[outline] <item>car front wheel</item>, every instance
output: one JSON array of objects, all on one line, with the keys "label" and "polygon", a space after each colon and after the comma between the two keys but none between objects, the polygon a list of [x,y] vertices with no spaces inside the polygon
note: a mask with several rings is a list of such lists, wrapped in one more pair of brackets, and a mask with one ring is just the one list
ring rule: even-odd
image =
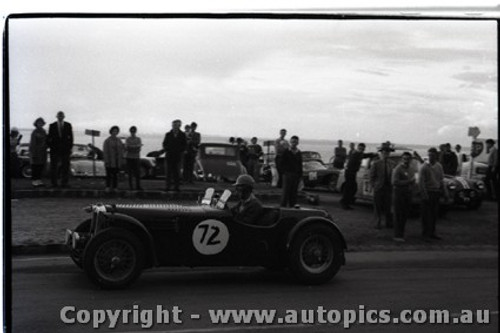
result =
[{"label": "car front wheel", "polygon": [[25,178],[31,178],[32,176],[32,169],[30,164],[25,164],[27,165],[22,166],[21,171],[22,176]]},{"label": "car front wheel", "polygon": [[141,179],[145,179],[145,178],[149,177],[150,174],[149,169],[147,166],[141,165],[140,168],[140,177]]},{"label": "car front wheel", "polygon": [[134,234],[127,230],[119,228],[109,228],[99,233],[90,241],[85,250],[84,257],[83,266],[91,281],[95,284],[106,289],[119,289],[127,287],[134,282],[140,275],[144,266],[144,249],[142,243]]},{"label": "car front wheel", "polygon": [[298,280],[306,284],[319,284],[327,282],[331,280],[339,270],[343,262],[343,252],[341,240],[338,234],[328,226],[315,224],[305,227],[297,233],[291,243],[289,259],[290,269]]}]

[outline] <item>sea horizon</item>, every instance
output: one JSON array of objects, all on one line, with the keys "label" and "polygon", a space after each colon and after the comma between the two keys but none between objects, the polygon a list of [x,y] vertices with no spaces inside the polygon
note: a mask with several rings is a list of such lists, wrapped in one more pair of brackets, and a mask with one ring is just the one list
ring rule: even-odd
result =
[{"label": "sea horizon", "polygon": [[[303,151],[315,151],[320,153],[324,162],[328,162],[333,157],[335,148],[339,139],[308,139],[300,138],[299,149]],[[143,156],[152,151],[156,151],[162,149],[162,144],[165,133],[153,132],[155,133],[138,133],[138,137],[142,139],[143,147],[140,154]],[[398,147],[404,147],[410,150],[414,150],[421,154],[425,154],[430,147],[434,147],[438,148],[438,144],[432,145],[396,142],[389,140]],[[92,137],[85,134],[85,129],[74,128],[74,143],[85,144],[92,143]],[[214,134],[207,134],[201,133],[202,137],[202,142],[225,143],[229,143],[229,136]],[[356,145],[361,142],[366,143],[366,152],[375,152],[382,143],[365,142],[361,140],[355,141]],[[100,148],[105,140],[109,135],[108,132],[100,131],[100,136],[94,138],[94,145]],[[23,136],[22,143],[29,143],[29,139],[32,131],[32,129],[21,128],[20,132]],[[258,142],[265,150],[264,142],[270,140],[275,140],[276,137],[266,137],[262,138],[258,138]],[[342,139],[345,147],[348,148],[351,141]],[[128,136],[128,132],[121,132],[118,136],[123,137]],[[241,137],[249,143],[251,138]],[[469,147],[463,147],[463,151],[467,152]],[[236,134],[234,137],[237,138]]]}]

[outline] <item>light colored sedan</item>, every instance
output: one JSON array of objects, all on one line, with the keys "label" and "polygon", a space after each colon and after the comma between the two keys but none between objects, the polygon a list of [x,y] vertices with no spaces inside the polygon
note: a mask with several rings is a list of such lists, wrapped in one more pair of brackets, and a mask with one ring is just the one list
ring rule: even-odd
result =
[{"label": "light colored sedan", "polygon": [[[70,175],[74,177],[94,177],[94,162],[95,164],[95,177],[105,177],[106,174],[104,162],[101,158],[101,152],[96,148],[92,148],[91,146],[82,144],[74,144],[70,161]],[[25,144],[20,147],[19,154],[19,158],[21,166],[21,174],[26,178],[31,178],[31,167],[29,157],[29,149],[27,144]],[[50,154],[49,154],[45,170],[46,175],[50,174]]]}]

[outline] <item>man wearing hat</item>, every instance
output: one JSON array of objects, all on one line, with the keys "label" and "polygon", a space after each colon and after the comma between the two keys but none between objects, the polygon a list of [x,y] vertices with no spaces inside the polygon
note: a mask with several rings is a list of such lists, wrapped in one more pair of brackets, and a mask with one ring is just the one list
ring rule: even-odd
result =
[{"label": "man wearing hat", "polygon": [[65,115],[63,111],[59,111],[57,114],[57,121],[51,124],[50,123],[47,143],[50,149],[50,158],[51,180],[53,187],[57,187],[59,175],[61,176],[61,187],[67,187],[68,185],[70,162],[70,158],[73,145],[73,133],[71,124],[64,121]]},{"label": "man wearing hat", "polygon": [[394,150],[389,142],[384,142],[379,148],[380,158],[373,163],[370,169],[370,181],[374,191],[374,209],[376,228],[381,229],[381,223],[382,215],[385,215],[385,225],[388,229],[393,227],[392,212],[391,205],[392,207],[392,193],[391,178],[392,172],[395,166],[393,161],[389,159],[390,153]]},{"label": "man wearing hat", "polygon": [[444,174],[442,166],[438,161],[438,152],[436,148],[430,148],[428,151],[428,161],[422,165],[419,171],[419,186],[422,203],[422,219],[423,237],[425,241],[438,240],[442,238],[436,235],[436,222],[438,217],[440,196],[443,192],[447,201],[448,199],[448,194],[447,189],[444,183]]},{"label": "man wearing hat", "polygon": [[235,184],[236,188],[236,192],[238,196],[239,200],[238,204],[231,209],[234,219],[239,222],[247,224],[258,224],[259,218],[263,215],[263,210],[262,203],[257,199],[253,193],[253,187],[255,183],[254,179],[249,175],[240,175],[237,179]]}]

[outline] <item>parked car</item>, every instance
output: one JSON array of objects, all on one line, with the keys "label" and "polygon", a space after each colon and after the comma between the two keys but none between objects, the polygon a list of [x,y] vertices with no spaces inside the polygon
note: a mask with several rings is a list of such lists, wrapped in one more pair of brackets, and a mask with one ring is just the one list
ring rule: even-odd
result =
[{"label": "parked car", "polygon": [[[102,151],[90,144],[87,145],[83,144],[74,144],[72,150],[70,161],[70,175],[74,177],[93,177],[94,174],[93,170],[95,161],[96,177],[105,177],[105,169],[104,162],[98,157],[102,156]],[[29,144],[23,142],[18,150],[18,156],[20,161],[21,173],[25,178],[31,178],[31,168],[29,152]],[[47,162],[44,173],[48,175],[50,172],[50,154],[48,154]]]},{"label": "parked car", "polygon": [[[238,147],[234,145],[221,143],[201,143],[195,161],[194,173],[196,179],[207,181],[224,181],[231,182],[235,181],[238,176],[247,172],[240,159]],[[162,150],[149,152],[145,158],[141,159],[141,166],[149,170],[144,172],[149,176],[156,177],[165,177],[165,152]]]},{"label": "parked car", "polygon": [[326,187],[328,190],[336,192],[337,190],[337,184],[340,172],[340,170],[332,168],[328,168],[325,164],[316,159],[312,159],[303,161],[303,182],[305,188]]},{"label": "parked car", "polygon": [[238,147],[234,145],[219,143],[201,143],[196,159],[195,170],[196,178],[207,181],[218,180],[234,182],[239,175],[248,173],[246,169],[241,162]]},{"label": "parked car", "polygon": [[312,209],[264,207],[264,212],[256,226],[235,221],[226,203],[231,193],[228,189],[216,201],[213,190],[208,188],[201,202],[192,205],[166,204],[103,204],[91,205],[86,209],[90,216],[73,230],[66,230],[66,243],[71,252],[71,257],[77,266],[83,269],[91,281],[99,287],[113,289],[127,287],[135,281],[144,269],[161,266],[262,266],[272,268],[288,268],[300,282],[308,284],[320,284],[330,281],[345,262],[346,241],[334,220],[326,211]]},{"label": "parked car", "polygon": [[450,176],[446,175],[445,178],[445,183],[448,189],[449,196],[453,204],[460,206],[465,206],[471,209],[477,209],[481,206],[484,194],[485,188],[484,182],[481,180],[473,179],[469,179],[464,177],[458,176]]},{"label": "parked car", "polygon": [[[341,171],[325,164],[322,159],[320,153],[312,151],[303,151],[301,152],[303,163],[303,172],[302,183],[299,187],[299,189],[308,188],[325,187],[331,191],[337,191],[337,183],[340,172]],[[265,182],[269,182],[272,186],[276,186],[278,174],[275,164],[274,158],[270,159],[269,155],[263,159],[266,163],[262,166],[261,175],[261,180]]]},{"label": "parked car", "polygon": [[[464,205],[471,209],[476,209],[480,207],[482,201],[484,189],[484,185],[483,181],[477,179],[473,179],[457,176],[446,176],[444,182],[447,187],[449,195],[452,200],[447,204]],[[360,169],[357,174],[357,182],[356,199],[372,202],[374,193],[369,174],[371,165],[376,157],[372,157],[363,159]],[[412,188],[412,204],[417,207],[420,203],[420,192],[417,183]],[[416,173],[418,183],[418,171],[423,160],[418,155],[411,160],[410,166]],[[391,153],[390,158],[396,165],[400,162],[402,153],[408,149],[399,149],[396,147],[395,152]],[[339,174],[339,178],[336,189],[342,193],[345,182],[345,172],[343,169]]]}]

